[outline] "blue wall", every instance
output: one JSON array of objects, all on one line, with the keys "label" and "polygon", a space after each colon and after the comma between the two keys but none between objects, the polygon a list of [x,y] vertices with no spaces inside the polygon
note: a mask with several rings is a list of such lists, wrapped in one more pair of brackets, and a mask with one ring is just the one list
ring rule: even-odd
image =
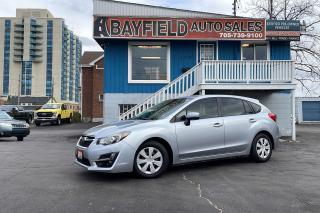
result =
[{"label": "blue wall", "polygon": [[241,42],[239,41],[219,41],[218,44],[218,60],[241,60]]},{"label": "blue wall", "polygon": [[273,60],[289,60],[291,59],[290,48],[290,42],[280,41],[270,41],[270,59]]},{"label": "blue wall", "polygon": [[[151,93],[155,92],[164,86],[166,84],[154,84],[128,83],[128,41],[120,40],[114,40],[105,42],[104,57],[105,70],[104,75],[104,93]],[[182,68],[189,68],[193,67],[196,63],[196,41],[171,41],[170,44],[170,74],[171,80],[176,78],[182,74]]]},{"label": "blue wall", "polygon": [[[104,42],[104,64],[105,68],[104,73],[104,93],[153,93],[162,88],[166,84],[156,84],[128,83],[128,40],[110,40]],[[173,80],[182,74],[182,68],[192,68],[196,63],[196,49],[197,41],[170,41],[170,70],[171,80]],[[241,41],[218,41],[218,60],[241,60]],[[270,60],[290,60],[290,42],[270,42]]]}]

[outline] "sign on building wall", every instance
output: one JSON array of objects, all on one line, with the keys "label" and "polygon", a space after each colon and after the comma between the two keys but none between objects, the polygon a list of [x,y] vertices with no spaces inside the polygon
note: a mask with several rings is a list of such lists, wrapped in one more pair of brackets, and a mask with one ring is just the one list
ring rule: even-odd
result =
[{"label": "sign on building wall", "polygon": [[265,19],[256,19],[240,18],[210,19],[178,18],[142,18],[120,17],[95,17],[94,26],[94,38],[114,38],[147,39],[193,39],[228,40],[266,40]]},{"label": "sign on building wall", "polygon": [[299,41],[300,39],[300,21],[296,20],[267,20],[266,23],[266,35],[268,40],[288,41]]}]

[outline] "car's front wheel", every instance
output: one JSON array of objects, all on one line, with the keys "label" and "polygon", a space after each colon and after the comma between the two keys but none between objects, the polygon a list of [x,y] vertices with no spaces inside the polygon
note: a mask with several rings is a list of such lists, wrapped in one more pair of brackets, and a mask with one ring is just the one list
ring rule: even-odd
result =
[{"label": "car's front wheel", "polygon": [[152,178],[160,176],[160,175],[166,171],[169,165],[169,157],[168,153],[166,149],[163,145],[158,142],[154,141],[150,141],[140,146],[136,153],[134,165],[134,173],[139,176],[145,178]]},{"label": "car's front wheel", "polygon": [[21,136],[17,137],[17,141],[23,141],[24,137],[19,137]]},{"label": "car's front wheel", "polygon": [[259,133],[254,139],[252,143],[251,152],[251,157],[257,162],[265,162],[269,160],[272,154],[272,145],[271,138],[267,135],[263,133]]}]

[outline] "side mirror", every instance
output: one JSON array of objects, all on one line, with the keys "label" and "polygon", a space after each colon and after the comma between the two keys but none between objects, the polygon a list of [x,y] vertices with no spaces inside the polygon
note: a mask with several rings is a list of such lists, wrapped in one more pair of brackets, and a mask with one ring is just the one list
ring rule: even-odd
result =
[{"label": "side mirror", "polygon": [[190,125],[190,121],[193,120],[198,120],[200,118],[200,114],[197,112],[188,112],[186,116],[185,115],[184,123],[187,127],[188,126]]}]

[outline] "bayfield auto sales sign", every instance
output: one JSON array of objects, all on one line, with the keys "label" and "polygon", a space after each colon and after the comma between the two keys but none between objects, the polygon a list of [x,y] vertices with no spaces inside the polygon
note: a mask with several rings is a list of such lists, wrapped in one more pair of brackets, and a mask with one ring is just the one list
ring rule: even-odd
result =
[{"label": "bayfield auto sales sign", "polygon": [[94,38],[110,38],[145,39],[213,39],[220,40],[218,39],[227,40],[266,40],[265,29],[265,19],[259,19],[237,18],[215,19],[173,18],[139,18],[117,17],[95,17],[94,26]]}]

